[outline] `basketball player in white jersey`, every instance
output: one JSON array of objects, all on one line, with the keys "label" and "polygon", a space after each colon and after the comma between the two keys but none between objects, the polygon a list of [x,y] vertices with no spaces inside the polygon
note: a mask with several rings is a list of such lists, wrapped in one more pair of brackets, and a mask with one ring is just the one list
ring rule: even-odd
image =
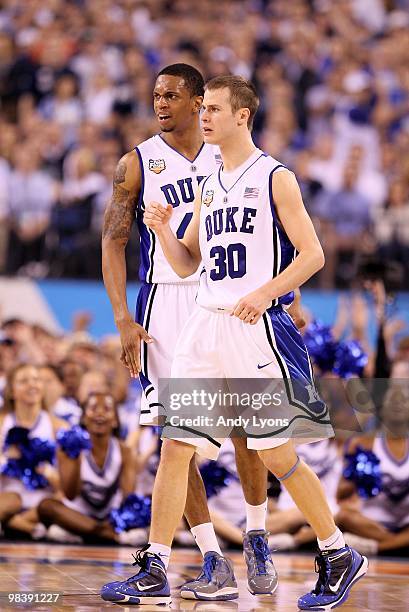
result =
[{"label": "basketball player in white jersey", "polygon": [[[284,409],[291,416],[293,407],[299,407],[299,417],[296,422],[289,420],[287,429],[260,436],[248,430],[247,444],[258,452],[265,465],[283,483],[317,535],[320,552],[316,558],[320,575],[313,591],[301,597],[298,602],[300,609],[329,609],[344,602],[352,585],[367,571],[367,559],[345,545],[343,535],[336,527],[319,480],[309,467],[297,457],[290,434],[295,435],[297,428],[321,431],[321,437],[332,436],[327,409],[314,390],[308,355],[299,332],[281,305],[292,299],[290,293],[317,272],[324,264],[323,252],[305,208],[294,175],[273,159],[255,147],[251,137],[252,122],[258,106],[258,98],[252,84],[240,77],[228,76],[215,78],[207,84],[203,104],[202,125],[205,142],[220,145],[223,165],[204,182],[195,203],[194,216],[183,239],[179,241],[170,227],[172,208],[153,201],[146,209],[144,221],[155,233],[170,264],[180,277],[189,277],[203,263],[196,308],[180,334],[172,367],[172,378],[181,379],[190,378],[215,379],[264,378],[283,378],[287,393]],[[186,497],[188,466],[195,451],[214,459],[221,440],[211,440],[197,427],[197,437],[183,438],[171,425],[165,428],[161,460],[155,483],[149,544],[139,555],[140,572],[127,581],[106,585],[101,592],[112,600],[148,604],[150,595],[156,603],[169,603],[170,594],[166,571],[175,530],[182,515]],[[199,592],[202,597],[214,590],[214,584],[209,582]],[[226,569],[223,580],[227,591],[232,585]],[[272,405],[271,416],[281,416]],[[197,587],[192,593],[193,598],[199,593]]]},{"label": "basketball player in white jersey", "polygon": [[[171,268],[153,231],[144,225],[143,216],[146,204],[153,200],[158,201],[173,208],[171,227],[176,236],[182,238],[192,217],[194,196],[199,184],[221,164],[220,151],[216,145],[204,144],[199,121],[199,114],[203,98],[204,80],[196,69],[185,64],[175,64],[162,70],[157,78],[153,94],[154,110],[162,132],[142,143],[122,157],[117,166],[113,183],[113,194],[106,211],[103,232],[103,270],[104,282],[110,298],[123,349],[122,359],[134,378],[139,375],[143,389],[141,423],[153,424],[163,409],[158,400],[158,379],[169,377],[174,348],[181,329],[194,309],[199,276],[196,270],[183,279]],[[266,545],[265,519],[267,508],[267,485],[266,470],[255,451],[248,450],[243,438],[236,438],[234,442],[239,473],[245,494],[247,523],[244,544],[249,568],[248,579],[250,592],[263,594],[272,593],[277,585],[277,576]],[[193,458],[189,475],[189,489],[185,514],[199,548],[210,564],[218,559],[221,553],[208,512],[204,486]],[[142,284],[138,297],[135,322],[128,309],[126,298],[126,279],[125,250],[135,216],[139,227],[141,256],[140,277]],[[254,547],[264,549],[264,561],[256,563]],[[236,587],[228,596],[222,595],[224,599],[238,596]],[[218,599],[219,595],[216,590],[211,597]]]}]

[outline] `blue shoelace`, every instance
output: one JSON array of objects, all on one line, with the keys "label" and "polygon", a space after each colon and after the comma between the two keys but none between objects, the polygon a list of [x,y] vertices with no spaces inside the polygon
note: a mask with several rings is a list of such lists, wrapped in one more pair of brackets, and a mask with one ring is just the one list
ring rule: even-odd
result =
[{"label": "blue shoelace", "polygon": [[251,538],[251,544],[255,554],[257,567],[257,573],[260,575],[267,575],[266,562],[269,558],[269,550],[263,536],[258,535]]},{"label": "blue shoelace", "polygon": [[212,573],[216,565],[217,561],[216,555],[212,555],[207,557],[204,562],[202,576],[204,575],[209,582],[211,581],[212,577]]}]

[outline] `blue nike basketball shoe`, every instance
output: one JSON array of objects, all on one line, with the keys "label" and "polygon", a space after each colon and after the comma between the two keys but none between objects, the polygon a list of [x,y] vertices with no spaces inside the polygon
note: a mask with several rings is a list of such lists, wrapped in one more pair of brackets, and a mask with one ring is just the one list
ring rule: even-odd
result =
[{"label": "blue nike basketball shoe", "polygon": [[124,581],[118,581],[106,584],[102,588],[100,593],[103,600],[114,602],[139,605],[148,604],[154,605],[171,604],[170,587],[167,578],[165,566],[158,555],[151,553],[146,549],[150,546],[148,544],[134,555],[134,566],[139,566],[139,572]]},{"label": "blue nike basketball shoe", "polygon": [[316,571],[319,575],[315,588],[309,593],[299,598],[298,603],[299,609],[319,611],[329,610],[343,604],[349,596],[349,592],[351,588],[360,578],[364,576],[368,568],[368,562],[367,558],[348,546],[337,550],[327,551],[322,551],[315,557],[316,567]]}]

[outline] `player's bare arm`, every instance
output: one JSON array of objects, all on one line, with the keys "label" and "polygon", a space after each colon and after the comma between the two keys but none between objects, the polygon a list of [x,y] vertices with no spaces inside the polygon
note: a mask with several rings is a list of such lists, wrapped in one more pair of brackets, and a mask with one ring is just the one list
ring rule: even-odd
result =
[{"label": "player's bare arm", "polygon": [[118,162],[113,179],[113,193],[105,212],[102,239],[102,269],[104,282],[113,309],[115,322],[121,338],[122,351],[121,360],[130,371],[132,377],[137,377],[141,369],[140,360],[140,341],[151,342],[152,340],[143,328],[133,320],[128,308],[126,296],[126,270],[125,249],[131,234],[132,226],[135,216],[137,201],[141,186],[141,172],[136,152],[132,151],[123,156]]},{"label": "player's bare arm", "polygon": [[168,204],[166,207],[157,202],[151,202],[146,208],[144,216],[144,223],[156,233],[160,242],[164,254],[172,268],[181,278],[185,278],[196,272],[201,260],[199,244],[199,228],[201,197],[199,191],[195,199],[193,216],[187,228],[184,236],[182,240],[178,240],[170,227],[169,223],[172,213],[172,206]]},{"label": "player's bare arm", "polygon": [[299,287],[323,267],[325,261],[323,251],[310,218],[304,206],[300,190],[296,179],[293,173],[288,171],[281,171],[273,174],[271,187],[278,217],[281,224],[289,239],[299,253],[292,263],[276,277],[272,279],[255,291],[241,298],[231,313],[247,323],[255,325],[274,299],[294,290]]}]

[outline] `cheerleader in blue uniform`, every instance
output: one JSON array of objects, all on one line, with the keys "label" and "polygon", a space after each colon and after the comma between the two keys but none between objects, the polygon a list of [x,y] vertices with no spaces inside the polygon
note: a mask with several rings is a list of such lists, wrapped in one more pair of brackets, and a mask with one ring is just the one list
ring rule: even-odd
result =
[{"label": "cheerleader in blue uniform", "polygon": [[[117,437],[118,419],[115,401],[110,393],[91,393],[86,401],[83,409],[82,426],[66,432],[58,437],[59,448],[57,452],[58,466],[64,498],[62,500],[44,499],[39,506],[39,514],[44,523],[49,526],[48,533],[49,538],[58,541],[109,541],[137,545],[146,538],[146,530],[136,529],[119,532],[118,523],[110,519],[125,498],[134,492],[136,476],[135,459],[130,448],[124,445]],[[138,511],[138,504],[143,502],[135,497],[133,510]]]},{"label": "cheerleader in blue uniform", "polygon": [[68,424],[45,411],[43,402],[44,394],[43,383],[37,367],[23,363],[11,371],[7,378],[4,396],[4,405],[0,414],[0,491],[2,495],[9,494],[8,501],[13,506],[14,511],[8,514],[7,527],[30,535],[35,538],[43,536],[45,532],[44,527],[40,525],[37,509],[42,499],[56,495],[59,490],[59,479],[57,471],[53,466],[56,432],[62,428],[66,428]]}]

